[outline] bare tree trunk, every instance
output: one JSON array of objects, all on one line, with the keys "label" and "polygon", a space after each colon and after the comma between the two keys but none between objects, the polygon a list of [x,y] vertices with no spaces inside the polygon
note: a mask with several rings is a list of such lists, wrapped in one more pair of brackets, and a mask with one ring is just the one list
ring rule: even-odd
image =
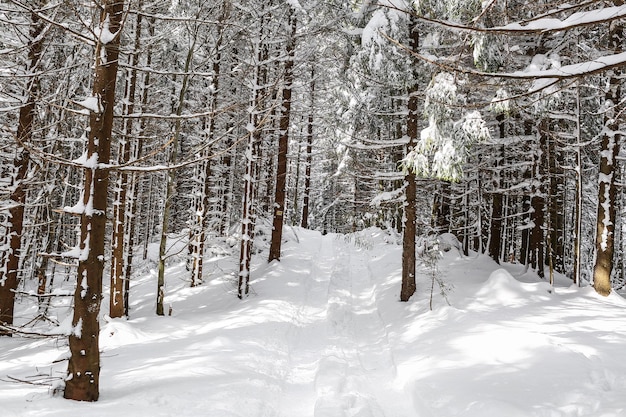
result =
[{"label": "bare tree trunk", "polygon": [[[502,188],[501,167],[504,162],[504,145],[500,145],[500,153],[497,157],[495,165],[496,172],[495,173],[494,187],[496,188],[492,196],[492,205],[491,222],[489,244],[489,256],[499,265],[502,257],[501,250],[502,230],[503,195],[500,189]],[[505,114],[498,114],[496,117],[499,124],[500,139],[504,139],[505,135]]]},{"label": "bare tree trunk", "polygon": [[[605,110],[604,121],[604,128],[601,143],[599,174],[599,184],[596,237],[596,260],[593,273],[593,284],[596,291],[603,296],[609,295],[612,287],[611,280],[611,275],[613,267],[614,243],[614,237],[616,218],[616,205],[617,187],[615,178],[617,158],[621,136],[619,132],[619,124],[621,110],[623,106],[621,92],[622,73],[621,69],[617,68],[610,71],[609,87],[605,94],[605,101],[610,107]],[[610,23],[609,42],[609,47],[615,54],[623,52],[623,27],[621,21],[615,21]],[[622,5],[623,1],[613,1],[617,5]]]},{"label": "bare tree trunk", "polygon": [[[196,286],[202,284],[203,264],[203,260],[205,248],[205,240],[209,214],[211,186],[211,162],[209,158],[211,153],[211,147],[207,145],[204,151],[203,170],[201,177],[204,181],[200,184],[201,190],[199,199],[200,207],[195,211],[200,214],[196,218],[196,234],[192,238],[193,246],[192,263],[191,286]],[[211,113],[214,113],[217,106],[217,93],[219,90],[219,80],[221,69],[221,51],[223,40],[223,36],[226,20],[230,13],[230,2],[224,2],[221,15],[218,24],[218,33],[215,46],[216,54],[212,64],[212,86],[208,100]],[[211,114],[208,124],[208,133],[206,139],[209,144],[213,141],[215,134],[216,122],[215,115]]]},{"label": "bare tree trunk", "polygon": [[[416,290],[416,252],[415,248],[416,240],[416,177],[414,172],[408,172],[405,176],[405,195],[403,243],[402,260],[402,279],[400,299],[405,302],[409,300]],[[418,85],[416,80],[408,90],[408,101],[407,134],[409,138],[409,142],[406,150],[411,151],[417,142],[418,136]],[[417,20],[411,15],[410,28],[410,46],[411,50],[417,52],[419,45],[419,33],[417,27]]]},{"label": "bare tree trunk", "polygon": [[[14,175],[12,179],[8,223],[6,228],[9,245],[8,253],[3,253],[0,259],[0,324],[12,325],[14,320],[15,294],[18,283],[18,271],[22,248],[22,238],[24,211],[24,207],[26,200],[26,181],[30,162],[30,155],[26,147],[32,137],[32,128],[38,89],[38,80],[37,76],[31,76],[27,83],[25,95],[26,103],[20,108],[17,133],[16,138],[18,143],[14,163]],[[32,13],[31,17],[30,38],[28,46],[28,58],[26,72],[35,73],[41,59],[44,25],[36,13]],[[40,0],[33,6],[38,7],[44,3]],[[0,331],[0,335],[9,335],[11,333]]]},{"label": "bare tree trunk", "polygon": [[[123,317],[125,313],[125,307],[124,275],[128,259],[125,255],[129,249],[125,240],[127,234],[126,213],[129,182],[129,174],[121,170],[117,175],[117,179],[114,189],[115,195],[113,205],[113,225],[110,282],[110,296],[109,315],[113,318]],[[137,72],[136,68],[137,56],[140,46],[142,23],[142,15],[138,13],[135,30],[134,51],[130,54],[129,73],[126,84],[125,99],[123,105],[123,114],[128,115],[134,113],[135,105],[135,95],[137,83]],[[119,141],[118,158],[118,165],[127,163],[131,156],[131,139],[133,132],[133,122],[131,118],[126,118],[123,125],[124,138]],[[141,8],[140,2],[137,8]]]},{"label": "bare tree trunk", "polygon": [[282,110],[279,127],[279,143],[277,167],[273,216],[273,227],[268,262],[275,260],[280,260],[282,241],[282,231],[284,223],[287,167],[287,159],[291,110],[291,100],[293,83],[294,77],[293,72],[295,49],[295,39],[297,23],[293,8],[289,5],[290,9],[288,15],[291,25],[291,33],[288,39],[286,49],[287,59],[285,62],[285,67],[284,86],[282,92]]},{"label": "bare tree trunk", "polygon": [[307,139],[306,154],[305,169],[304,192],[301,220],[301,228],[308,228],[308,222],[310,201],[311,181],[312,150],[313,140],[313,124],[314,120],[313,116],[315,103],[315,73],[313,68],[311,74],[310,90],[311,96],[311,106],[308,118],[307,129]]},{"label": "bare tree trunk", "polygon": [[580,85],[577,86],[576,107],[577,111],[576,126],[576,176],[576,189],[575,206],[574,227],[573,268],[573,282],[580,287],[581,269],[581,255],[580,251],[581,247],[582,219],[583,190],[582,185],[582,172],[581,135],[581,124],[580,91]]},{"label": "bare tree trunk", "polygon": [[184,106],[184,99],[187,91],[190,75],[189,71],[194,54],[197,38],[195,37],[187,52],[184,68],[184,72],[176,106],[176,111],[175,113],[178,117],[175,122],[170,153],[168,162],[171,168],[166,173],[167,184],[166,185],[166,193],[162,218],[161,232],[159,248],[157,283],[156,314],[160,316],[164,316],[165,276],[165,267],[167,243],[167,237],[170,222],[172,202],[175,195],[176,171],[173,167],[178,161],[178,151],[181,128],[181,121],[180,117]]},{"label": "bare tree trunk", "polygon": [[536,153],[534,162],[535,166],[535,170],[531,200],[531,209],[532,213],[531,217],[533,226],[530,232],[529,242],[531,255],[530,260],[532,267],[536,269],[538,275],[543,278],[546,275],[544,270],[545,264],[544,251],[545,247],[544,234],[545,214],[544,216],[545,202],[544,182],[545,178],[545,164],[547,140],[548,128],[548,122],[545,118],[540,121],[538,128],[539,144],[539,150],[535,150]]},{"label": "bare tree trunk", "polygon": [[97,103],[97,111],[90,111],[90,126],[85,161],[85,171],[82,204],[80,250],[77,283],[74,298],[74,312],[72,322],[72,331],[69,337],[70,356],[64,396],[68,399],[84,401],[97,401],[99,396],[100,357],[98,340],[99,334],[98,316],[100,309],[104,263],[104,249],[109,171],[100,165],[110,163],[111,140],[116,79],[118,66],[119,46],[124,4],[124,0],[105,0],[101,11],[100,28],[100,37],[96,45],[95,77],[93,87],[93,93]]}]

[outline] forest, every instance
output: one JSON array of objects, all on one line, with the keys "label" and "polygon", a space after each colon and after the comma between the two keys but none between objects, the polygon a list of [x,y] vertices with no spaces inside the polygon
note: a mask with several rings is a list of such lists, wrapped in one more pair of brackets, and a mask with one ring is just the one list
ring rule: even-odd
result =
[{"label": "forest", "polygon": [[[72,320],[66,335],[70,350],[62,395],[69,400],[96,401],[99,397],[100,351],[98,341],[103,313],[110,318],[132,318],[133,285],[151,248],[157,248],[152,289],[154,316],[171,316],[166,283],[167,267],[183,258],[186,286],[200,287],[210,282],[206,259],[220,255],[219,240],[238,259],[231,296],[244,301],[250,296],[254,257],[262,254],[267,262],[281,261],[285,239],[296,227],[331,234],[348,234],[378,227],[401,244],[399,301],[408,302],[415,293],[421,246],[428,239],[453,236],[461,254],[482,253],[498,264],[517,264],[553,285],[557,276],[567,278],[574,286],[591,286],[603,297],[626,287],[624,158],[620,151],[626,94],[622,94],[626,7],[623,0],[532,1],[511,0],[0,0],[0,336],[30,336],[59,325],[50,309],[59,298],[72,303]],[[30,317],[15,315],[21,304],[38,306]]]}]

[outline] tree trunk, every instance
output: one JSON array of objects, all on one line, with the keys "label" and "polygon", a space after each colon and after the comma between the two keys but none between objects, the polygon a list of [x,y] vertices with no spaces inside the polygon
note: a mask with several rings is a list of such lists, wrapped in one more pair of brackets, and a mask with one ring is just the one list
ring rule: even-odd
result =
[{"label": "tree trunk", "polygon": [[184,73],[175,110],[176,119],[172,136],[172,140],[171,149],[168,162],[171,168],[166,172],[166,194],[164,202],[159,249],[157,284],[156,314],[162,317],[165,313],[164,308],[165,284],[165,267],[167,243],[167,238],[172,212],[172,205],[176,190],[176,170],[172,167],[178,162],[178,150],[180,139],[181,125],[181,121],[180,117],[184,107],[184,101],[188,86],[190,75],[191,64],[194,54],[197,38],[194,38],[187,52],[186,60],[183,69]]},{"label": "tree trunk", "polygon": [[311,181],[312,150],[313,140],[313,128],[314,116],[313,116],[315,105],[315,80],[314,69],[311,69],[311,76],[310,88],[311,98],[311,106],[308,118],[307,129],[307,139],[306,154],[305,169],[304,192],[301,220],[301,228],[308,228],[308,222],[310,201]]},{"label": "tree trunk", "polygon": [[[129,250],[125,239],[127,235],[126,230],[128,226],[126,221],[127,196],[129,185],[129,174],[121,170],[117,175],[114,191],[115,195],[113,205],[113,225],[110,282],[110,292],[109,315],[113,318],[123,317],[125,313],[124,271],[127,258],[124,254]],[[135,95],[137,83],[137,72],[136,68],[137,56],[140,46],[142,22],[142,15],[138,13],[135,30],[134,51],[130,54],[129,61],[130,67],[125,90],[125,99],[123,105],[123,114],[128,115],[134,113],[135,105]],[[131,153],[131,139],[133,132],[133,119],[126,118],[123,125],[124,139],[119,141],[118,158],[118,165],[126,164],[130,159]],[[141,8],[140,2],[137,8]]]},{"label": "tree trunk", "polygon": [[[616,217],[616,205],[617,187],[615,178],[617,158],[621,136],[619,132],[620,109],[622,108],[621,86],[622,70],[617,68],[609,72],[610,76],[608,89],[605,93],[605,102],[609,108],[605,109],[604,122],[604,128],[601,143],[599,174],[599,184],[596,237],[596,260],[593,273],[593,281],[594,289],[603,296],[609,295],[611,291],[611,275],[613,267],[614,243],[614,236]],[[623,52],[623,27],[620,21],[615,21],[610,24],[609,47],[615,54]],[[613,1],[617,5],[621,5],[623,1]]]},{"label": "tree trunk", "polygon": [[[503,201],[503,196],[501,191],[502,185],[501,170],[501,166],[504,162],[504,144],[499,145],[500,153],[497,157],[495,164],[495,173],[494,186],[495,190],[492,196],[492,205],[491,222],[489,244],[489,256],[499,265],[502,257],[501,251],[502,242],[502,223]],[[504,139],[505,135],[505,114],[498,114],[496,118],[499,124],[500,139]]]},{"label": "tree trunk", "polygon": [[282,110],[279,127],[279,143],[277,167],[274,204],[273,209],[273,224],[271,241],[268,262],[275,260],[280,260],[282,241],[282,231],[284,223],[286,188],[287,162],[291,108],[291,101],[293,82],[294,77],[293,72],[295,49],[295,38],[297,25],[294,10],[289,5],[290,9],[288,16],[291,23],[291,33],[288,39],[286,49],[287,59],[285,63],[285,67],[284,86],[282,92]]},{"label": "tree trunk", "polygon": [[[192,238],[192,263],[191,286],[196,286],[202,283],[204,253],[205,249],[206,231],[208,227],[208,222],[210,205],[211,183],[211,163],[210,159],[211,151],[211,147],[206,144],[203,153],[204,159],[200,168],[202,172],[200,176],[202,180],[199,185],[201,189],[200,195],[198,199],[199,207],[196,208],[195,212],[200,214],[196,216],[196,223],[195,228],[189,228],[196,232]],[[216,118],[214,113],[217,106],[217,93],[219,90],[219,80],[221,69],[221,52],[223,40],[223,36],[226,20],[230,13],[230,2],[224,2],[221,14],[218,23],[218,28],[217,39],[214,47],[216,52],[212,65],[212,84],[208,98],[210,114],[208,124],[208,132],[206,138],[207,144],[212,143],[215,136],[216,122]]]},{"label": "tree trunk", "polygon": [[[416,238],[416,178],[415,173],[410,171],[405,176],[405,197],[403,237],[402,266],[402,279],[400,299],[404,302],[409,300],[416,290],[416,252],[415,248]],[[407,152],[411,151],[415,145],[418,139],[418,84],[416,80],[413,85],[408,89],[408,101],[407,134],[409,141],[407,148]],[[419,33],[417,27],[417,19],[411,15],[410,22],[410,46],[411,50],[417,52],[419,45]]]},{"label": "tree trunk", "polygon": [[[93,93],[98,102],[98,112],[90,111],[90,126],[86,153],[83,197],[82,202],[80,251],[77,283],[74,298],[74,312],[72,322],[72,331],[69,337],[70,356],[64,396],[68,399],[87,401],[97,401],[99,394],[99,384],[100,362],[98,338],[99,334],[98,316],[100,309],[104,263],[104,249],[109,172],[100,165],[110,163],[111,137],[120,38],[124,4],[124,0],[105,0],[100,18],[101,36],[96,45],[96,60]],[[112,35],[111,39],[102,39],[106,35]]]},{"label": "tree trunk", "polygon": [[[25,94],[26,102],[20,109],[16,138],[18,143],[14,163],[14,174],[11,187],[9,214],[6,230],[9,247],[8,253],[3,253],[0,259],[0,324],[13,325],[14,319],[15,293],[18,283],[18,271],[22,248],[22,238],[24,211],[24,207],[26,199],[26,180],[30,163],[30,155],[26,147],[32,137],[32,128],[38,89],[38,78],[33,75],[28,79]],[[28,48],[28,58],[26,72],[36,73],[40,61],[42,49],[44,24],[34,12],[31,16],[31,23]],[[10,332],[4,332],[0,330],[0,335],[11,335]],[[41,6],[43,1],[38,1],[33,7]]]}]

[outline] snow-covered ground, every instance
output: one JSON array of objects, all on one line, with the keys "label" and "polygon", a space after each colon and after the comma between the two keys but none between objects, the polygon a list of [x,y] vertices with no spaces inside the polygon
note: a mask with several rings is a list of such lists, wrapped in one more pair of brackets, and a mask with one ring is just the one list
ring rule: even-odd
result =
[{"label": "snow-covered ground", "polygon": [[[168,270],[166,303],[172,306],[172,316],[154,317],[155,274],[150,269],[133,283],[131,320],[103,319],[101,336],[102,364],[100,400],[96,403],[72,402],[53,394],[51,387],[12,382],[11,378],[55,384],[65,375],[67,348],[65,339],[0,338],[0,408],[2,417],[25,416],[96,417],[100,416],[315,417],[521,417],[601,417],[626,416],[626,300],[615,294],[603,299],[590,288],[578,289],[560,277],[554,289],[516,265],[500,267],[484,256],[462,257],[454,248],[441,259],[439,275],[448,287],[446,301],[435,284],[433,311],[429,309],[431,282],[423,270],[418,278],[418,293],[407,303],[399,303],[401,250],[381,231],[371,229],[354,235],[325,235],[302,229],[290,229],[281,261],[266,265],[264,252],[255,259],[253,294],[243,302],[235,298],[233,284],[234,259],[216,256],[206,262],[211,276],[201,287],[188,288],[184,264],[172,264]],[[60,308],[56,314],[67,314],[68,308]]]}]

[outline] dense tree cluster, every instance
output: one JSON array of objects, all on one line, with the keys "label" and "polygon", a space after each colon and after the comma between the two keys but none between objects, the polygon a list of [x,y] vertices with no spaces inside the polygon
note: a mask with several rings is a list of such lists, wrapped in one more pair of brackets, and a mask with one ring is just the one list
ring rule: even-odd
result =
[{"label": "dense tree cluster", "polygon": [[575,282],[590,281],[603,296],[626,283],[622,213],[625,208],[619,149],[623,116],[622,80],[625,6],[621,0],[564,2],[545,1],[411,0],[352,1],[244,0],[99,1],[3,0],[0,7],[0,333],[7,335],[19,330],[14,315],[16,299],[36,297],[41,319],[54,295],[58,280],[76,282],[65,397],[93,401],[98,399],[98,319],[104,279],[110,292],[109,316],[129,316],[134,259],[147,257],[150,243],[157,245],[156,315],[166,315],[164,274],[174,239],[184,239],[190,286],[202,285],[207,244],[212,238],[235,237],[239,256],[237,295],[244,299],[250,291],[250,263],[257,235],[269,229],[269,261],[280,260],[283,225],[296,225],[339,234],[375,225],[403,235],[403,281],[400,298],[407,302],[415,290],[416,236],[454,233],[465,253],[486,253],[497,262],[519,262],[551,280],[555,271],[569,276]]}]

